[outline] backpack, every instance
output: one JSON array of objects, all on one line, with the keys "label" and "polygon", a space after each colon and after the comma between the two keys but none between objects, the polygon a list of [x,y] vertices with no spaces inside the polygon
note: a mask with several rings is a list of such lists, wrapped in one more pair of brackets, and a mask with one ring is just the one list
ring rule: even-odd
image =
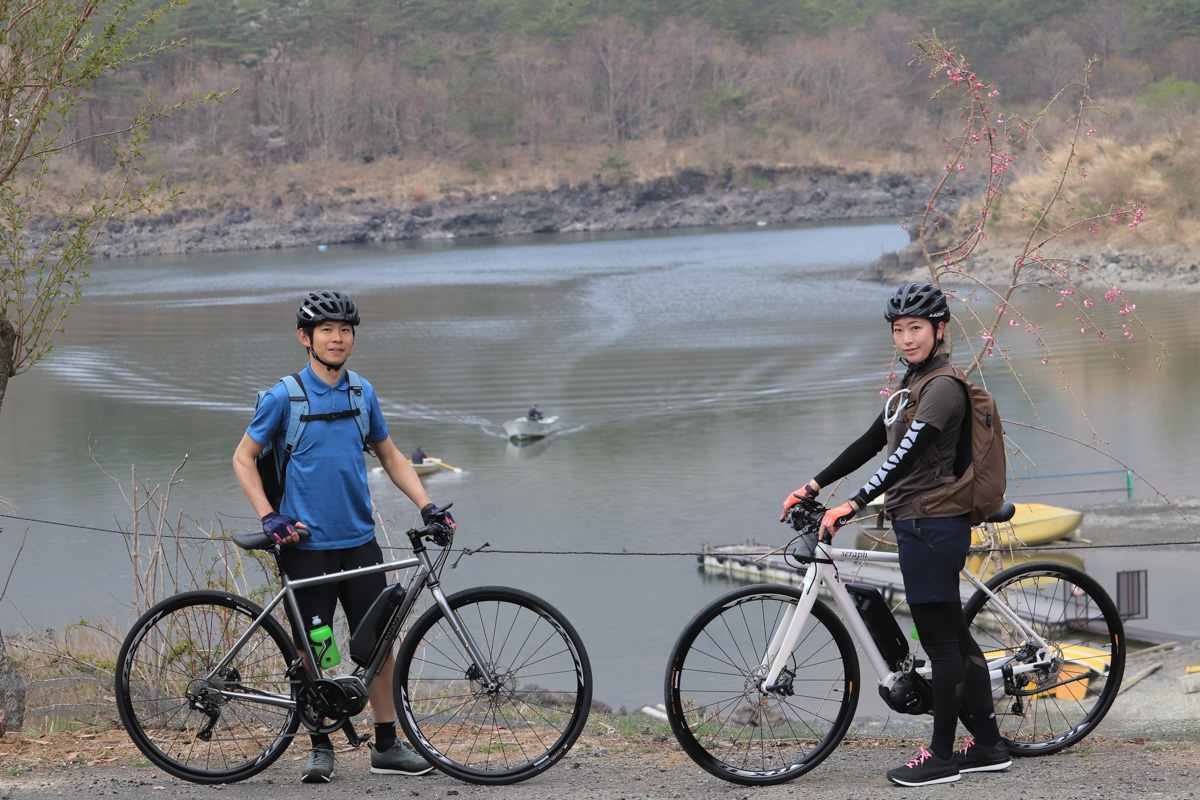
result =
[{"label": "backpack", "polygon": [[[352,409],[324,414],[310,414],[307,397],[299,372],[281,379],[289,391],[290,407],[287,426],[283,434],[268,442],[256,459],[256,465],[267,499],[275,510],[279,510],[285,488],[287,465],[305,427],[309,421],[330,421],[346,417],[354,417],[358,425],[363,444],[366,450],[369,431],[368,413],[363,396],[361,378],[347,369],[346,374],[349,385],[347,392]],[[268,390],[257,392],[255,408],[257,412]]]},{"label": "backpack", "polygon": [[[957,478],[954,482],[937,488],[915,499],[911,505],[920,516],[941,517],[969,514],[972,525],[979,524],[1003,504],[1007,480],[1006,456],[1000,417],[994,396],[984,389],[970,382],[960,367],[948,365],[931,371],[910,388],[910,396],[919,402],[924,385],[934,377],[949,375],[957,379],[966,389],[969,408],[960,434],[953,473]],[[905,410],[905,421],[910,424],[916,413],[916,403]],[[931,446],[927,458],[941,471],[935,450]]]}]

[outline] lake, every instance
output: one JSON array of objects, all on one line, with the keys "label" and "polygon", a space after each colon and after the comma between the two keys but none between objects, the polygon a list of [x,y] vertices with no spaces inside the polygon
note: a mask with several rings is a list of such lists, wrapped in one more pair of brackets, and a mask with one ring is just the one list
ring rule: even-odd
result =
[{"label": "lake", "polygon": [[[170,497],[170,510],[205,529],[241,530],[258,526],[229,463],[252,412],[255,392],[305,364],[292,324],[300,296],[309,289],[341,288],[356,299],[364,319],[350,364],[376,386],[395,443],[406,452],[418,445],[464,472],[440,472],[425,480],[435,502],[455,502],[459,547],[487,547],[443,576],[450,589],[486,583],[514,584],[546,597],[576,624],[593,658],[597,698],[615,707],[661,702],[666,654],[690,616],[730,585],[700,571],[694,555],[702,543],[786,542],[788,533],[777,521],[781,499],[831,460],[877,413],[892,346],[881,310],[893,287],[855,280],[865,263],[908,242],[897,221],[869,223],[403,244],[98,262],[65,334],[46,361],[11,382],[0,418],[0,495],[17,505],[0,519],[0,571],[7,574],[26,538],[0,610],[5,633],[127,614],[133,579],[122,529],[132,517],[114,477],[129,491],[130,471],[164,489],[173,469],[188,458]],[[987,373],[1005,419],[1060,431],[1077,441],[1007,426],[1033,476],[1117,469],[1090,447],[1109,449],[1164,494],[1196,512],[1200,346],[1197,294],[1139,294],[1137,307],[1171,351],[1162,370],[1148,336],[1109,337],[1123,364],[1051,300],[1027,298],[1068,372],[1074,393],[1065,391],[1029,336],[1010,340],[1020,382],[994,368]],[[1197,547],[1082,550],[1089,571],[1113,592],[1118,569],[1149,570],[1149,629],[1200,639]],[[1045,501],[1087,510],[1081,535],[1097,541],[1194,541],[1200,538],[1140,480],[1129,503],[1121,491],[1047,497]],[[533,404],[563,420],[564,432],[526,448],[508,443],[501,425]],[[393,530],[409,526],[415,509],[384,480],[372,484],[380,515]],[[1021,479],[1011,492],[1124,487],[1122,474],[1058,483]],[[1102,302],[1096,309],[1116,331],[1122,320]],[[874,465],[845,484],[841,498],[862,484]],[[1076,402],[1108,445],[1095,440]]]}]

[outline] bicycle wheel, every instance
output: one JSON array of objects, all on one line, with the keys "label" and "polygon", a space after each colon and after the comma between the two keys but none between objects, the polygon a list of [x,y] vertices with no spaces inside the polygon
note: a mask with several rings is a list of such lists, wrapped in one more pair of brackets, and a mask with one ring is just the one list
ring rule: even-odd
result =
[{"label": "bicycle wheel", "polygon": [[[1122,622],[1115,605],[1097,581],[1079,569],[1052,562],[1034,562],[1005,569],[986,582],[986,586],[1052,647],[1050,667],[1024,674],[1006,688],[1003,678],[992,681],[997,723],[1014,756],[1029,756],[1053,753],[1070,746],[1089,734],[1101,721],[1114,700],[1122,680],[1126,656]],[[963,610],[972,634],[988,658],[1016,654],[1016,663],[1033,661],[1035,654],[1024,650],[1025,636],[996,612],[996,601],[977,590]],[[966,710],[960,716],[968,728],[972,725]]]},{"label": "bicycle wheel", "polygon": [[478,784],[510,784],[541,774],[565,755],[583,730],[591,705],[592,685],[590,662],[579,635],[560,612],[534,595],[509,587],[480,587],[457,592],[447,601],[499,684],[489,691],[481,674],[439,606],[428,609],[409,630],[398,654],[394,677],[394,694],[401,724],[413,746],[442,771],[454,777]]},{"label": "bicycle wheel", "polygon": [[715,776],[738,784],[763,785],[783,783],[811,770],[836,748],[852,721],[858,700],[858,659],[848,631],[830,608],[818,599],[785,668],[791,679],[790,690],[765,692],[761,685],[767,669],[761,665],[767,645],[787,611],[796,606],[801,590],[781,585],[754,585],[732,590],[703,609],[686,627],[671,652],[666,677],[666,707],[671,727],[682,748],[696,763]]},{"label": "bicycle wheel", "polygon": [[118,656],[115,689],[120,719],[133,742],[154,764],[174,776],[197,783],[224,783],[243,780],[265,769],[287,749],[300,721],[294,709],[225,694],[291,696],[291,685],[285,669],[298,657],[293,643],[275,619],[267,616],[222,672],[209,678],[211,671],[262,612],[258,606],[238,596],[218,591],[193,591],[174,596],[155,605],[136,622],[125,639]]}]

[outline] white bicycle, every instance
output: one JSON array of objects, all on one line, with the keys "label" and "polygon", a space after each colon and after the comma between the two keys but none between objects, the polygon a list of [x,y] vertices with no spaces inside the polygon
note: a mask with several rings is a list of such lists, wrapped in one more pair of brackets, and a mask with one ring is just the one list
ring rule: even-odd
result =
[{"label": "white bicycle", "polygon": [[[844,581],[838,567],[871,563],[898,564],[898,553],[839,549],[817,539],[824,508],[811,500],[793,507],[791,523],[798,532],[791,555],[809,566],[801,587],[761,584],[733,589],[704,608],[684,629],[671,653],[666,676],[666,708],[673,733],[689,756],[712,775],[739,784],[764,785],[786,782],[814,768],[834,751],[852,723],[859,698],[861,669],[851,630],[878,682],[880,694],[891,709],[906,714],[926,714],[933,708],[928,665],[914,655],[877,586]],[[1014,757],[1050,754],[1072,745],[1093,731],[1112,705],[1121,682],[1126,656],[1122,622],[1114,603],[1098,582],[1077,568],[1054,562],[1031,562],[1003,570],[984,582],[965,568],[962,575],[974,592],[963,608],[970,630],[988,659],[998,725]],[[1007,522],[1016,509],[1008,503],[987,522]],[[832,597],[842,617],[817,596],[822,588]],[[960,718],[969,730],[972,720],[964,709]]]}]

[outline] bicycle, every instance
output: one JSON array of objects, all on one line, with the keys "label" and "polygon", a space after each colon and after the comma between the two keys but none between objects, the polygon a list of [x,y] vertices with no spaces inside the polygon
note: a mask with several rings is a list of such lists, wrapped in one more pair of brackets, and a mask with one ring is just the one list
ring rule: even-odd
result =
[{"label": "bicycle", "polygon": [[[125,638],[118,656],[115,685],[120,719],[137,747],[157,766],[176,777],[201,784],[243,781],[267,768],[285,752],[301,723],[310,732],[329,733],[342,730],[355,748],[371,737],[355,733],[352,718],[366,707],[370,686],[424,589],[435,601],[408,629],[396,658],[393,691],[400,724],[414,748],[445,774],[476,784],[509,784],[532,778],[550,768],[568,752],[583,730],[591,706],[592,680],[589,657],[577,632],[557,609],[527,591],[497,586],[471,588],[446,596],[439,579],[453,540],[453,530],[437,524],[407,530],[413,556],[398,561],[300,580],[289,580],[277,547],[264,532],[238,533],[233,539],[241,549],[272,552],[283,586],[264,607],[226,591],[188,591],[163,600],[141,615]],[[272,612],[282,605],[295,631],[305,631],[294,591],[359,575],[415,568],[406,586],[398,582],[383,591],[348,642],[354,672],[325,678],[308,636],[300,636],[311,671],[307,670],[294,642]],[[426,540],[441,550],[431,555]]]},{"label": "bicycle", "polygon": [[[808,499],[793,509],[790,521],[799,534],[789,546],[795,559],[809,565],[800,586],[761,584],[735,588],[701,610],[683,630],[671,653],[666,674],[666,709],[671,728],[685,752],[708,773],[737,784],[766,785],[787,782],[811,770],[834,751],[850,727],[859,699],[860,667],[851,630],[888,706],[899,713],[920,715],[933,710],[929,667],[915,656],[877,586],[842,581],[838,562],[899,564],[898,553],[840,549],[818,539],[824,507]],[[967,623],[988,660],[998,725],[1014,757],[1055,753],[1087,736],[1107,713],[1120,687],[1126,656],[1122,622],[1113,601],[1095,580],[1079,569],[1053,562],[1029,562],[1000,571],[985,582],[964,568],[965,591],[975,590],[963,608]],[[1009,502],[987,522],[1009,521],[1016,508]],[[817,596],[822,585],[834,601],[843,618]],[[964,708],[958,715],[969,731],[972,723]]]}]

